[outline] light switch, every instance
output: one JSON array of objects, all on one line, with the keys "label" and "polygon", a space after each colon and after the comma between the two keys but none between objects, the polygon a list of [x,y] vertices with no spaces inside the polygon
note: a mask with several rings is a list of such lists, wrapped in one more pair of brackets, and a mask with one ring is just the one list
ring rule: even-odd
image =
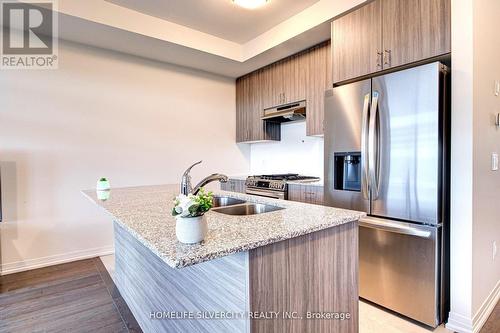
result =
[{"label": "light switch", "polygon": [[496,153],[492,153],[492,159],[491,157],[492,167],[492,171],[498,171],[498,154]]},{"label": "light switch", "polygon": [[499,96],[500,94],[500,81],[496,80],[495,82],[494,91],[495,96]]}]

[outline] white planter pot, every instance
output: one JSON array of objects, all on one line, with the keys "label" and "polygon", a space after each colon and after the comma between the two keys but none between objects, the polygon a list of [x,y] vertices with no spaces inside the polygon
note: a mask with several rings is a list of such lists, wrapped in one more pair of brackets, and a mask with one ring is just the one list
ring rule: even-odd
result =
[{"label": "white planter pot", "polygon": [[176,217],[176,235],[178,240],[183,243],[190,244],[198,243],[202,241],[205,237],[208,231],[208,227],[207,222],[205,216],[198,217],[186,217],[188,218],[180,217]]},{"label": "white planter pot", "polygon": [[105,191],[110,190],[110,184],[108,180],[103,180],[105,181],[98,180],[96,186],[96,190],[99,191]]}]

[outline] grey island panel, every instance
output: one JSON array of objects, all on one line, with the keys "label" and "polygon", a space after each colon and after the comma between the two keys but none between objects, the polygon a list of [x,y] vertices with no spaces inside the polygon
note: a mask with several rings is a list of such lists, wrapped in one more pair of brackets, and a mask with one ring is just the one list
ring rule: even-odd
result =
[{"label": "grey island panel", "polygon": [[[246,314],[249,310],[248,283],[248,252],[243,252],[209,261],[180,270],[169,266],[115,222],[115,246],[116,250],[115,263],[116,270],[115,274],[116,284],[126,302],[129,306],[144,332],[232,332],[237,333],[249,332],[249,319],[244,317],[227,319],[221,317],[231,314]],[[210,317],[220,316],[216,320]]]}]

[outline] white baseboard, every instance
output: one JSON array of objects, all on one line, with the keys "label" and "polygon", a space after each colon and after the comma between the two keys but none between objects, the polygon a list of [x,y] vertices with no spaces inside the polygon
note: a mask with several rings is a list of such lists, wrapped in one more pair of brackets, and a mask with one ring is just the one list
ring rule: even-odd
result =
[{"label": "white baseboard", "polygon": [[494,309],[500,298],[500,279],[492,291],[483,303],[473,318],[473,333],[478,333],[481,329]]},{"label": "white baseboard", "polygon": [[44,257],[9,263],[7,263],[0,265],[0,275],[5,275],[29,270],[76,261],[96,257],[113,254],[114,250],[114,246],[107,246],[105,247],[101,247],[77,251]]},{"label": "white baseboard", "polygon": [[471,319],[462,315],[451,312],[450,311],[448,320],[445,326],[448,330],[450,330],[454,332],[465,333],[472,333],[473,328],[473,324]]},{"label": "white baseboard", "polygon": [[455,332],[464,333],[478,333],[481,329],[494,309],[500,298],[500,279],[495,286],[492,291],[483,303],[475,315],[471,318],[470,318],[451,312],[450,311],[448,321],[446,324],[446,328]]}]

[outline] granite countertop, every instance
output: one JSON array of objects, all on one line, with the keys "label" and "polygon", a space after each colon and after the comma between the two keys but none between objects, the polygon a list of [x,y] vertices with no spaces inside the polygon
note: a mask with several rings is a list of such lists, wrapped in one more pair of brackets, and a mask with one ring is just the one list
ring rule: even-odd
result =
[{"label": "granite countertop", "polygon": [[109,200],[100,201],[94,189],[81,192],[111,216],[114,221],[131,233],[134,237],[162,259],[165,263],[174,268],[181,268],[235,253],[248,250],[313,232],[355,221],[364,216],[365,213],[297,202],[280,200],[224,191],[214,191],[214,194],[243,199],[248,201],[283,207],[285,209],[267,213],[245,216],[234,216],[210,211],[206,214],[209,230],[206,238],[201,244],[189,245],[178,243],[175,233],[175,218],[171,216],[174,196],[179,192],[179,185],[159,185],[111,189]]}]

